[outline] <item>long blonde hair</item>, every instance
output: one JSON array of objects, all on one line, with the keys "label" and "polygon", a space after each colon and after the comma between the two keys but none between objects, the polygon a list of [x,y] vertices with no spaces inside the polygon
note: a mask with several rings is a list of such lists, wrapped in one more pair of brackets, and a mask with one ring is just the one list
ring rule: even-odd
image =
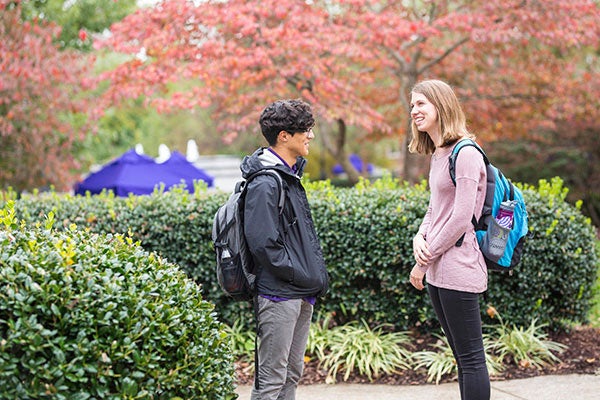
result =
[{"label": "long blonde hair", "polygon": [[[446,83],[440,80],[426,80],[418,83],[413,87],[411,93],[418,93],[424,95],[434,106],[437,112],[438,118],[437,120],[443,146],[451,144],[463,137],[475,138],[473,135],[467,131],[466,124],[466,118],[459,101],[451,87]],[[437,144],[432,141],[427,132],[419,131],[414,121],[412,121],[411,126],[412,136],[409,146],[410,153],[429,154],[433,154]]]}]

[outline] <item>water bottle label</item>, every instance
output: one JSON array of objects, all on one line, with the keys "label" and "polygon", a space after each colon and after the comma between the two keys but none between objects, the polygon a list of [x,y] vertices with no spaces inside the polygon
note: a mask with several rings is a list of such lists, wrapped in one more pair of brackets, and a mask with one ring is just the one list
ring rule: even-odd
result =
[{"label": "water bottle label", "polygon": [[511,229],[513,225],[513,215],[514,205],[512,201],[510,202],[505,202],[501,203],[500,208],[496,217],[498,224],[504,228]]},{"label": "water bottle label", "polygon": [[511,216],[506,215],[501,217],[496,219],[496,220],[498,224],[499,225],[505,228],[510,229],[512,228],[512,224],[513,220],[512,216]]}]

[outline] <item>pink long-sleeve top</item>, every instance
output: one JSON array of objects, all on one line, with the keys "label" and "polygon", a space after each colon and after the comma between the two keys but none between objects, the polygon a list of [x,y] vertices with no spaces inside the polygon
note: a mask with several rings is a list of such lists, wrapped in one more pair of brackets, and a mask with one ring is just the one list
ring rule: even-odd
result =
[{"label": "pink long-sleeve top", "polygon": [[[486,170],[483,158],[476,148],[468,146],[461,150],[456,162],[456,187],[452,182],[449,173],[449,157],[454,146],[437,148],[432,156],[429,175],[430,197],[428,209],[419,229],[419,233],[424,235],[432,255],[430,262],[425,266],[420,267],[425,274],[428,283],[441,288],[476,293],[484,292],[487,288],[487,268],[482,254],[479,249],[472,221],[473,216],[480,218],[486,190]],[[454,246],[464,232],[465,236],[461,247]]]}]

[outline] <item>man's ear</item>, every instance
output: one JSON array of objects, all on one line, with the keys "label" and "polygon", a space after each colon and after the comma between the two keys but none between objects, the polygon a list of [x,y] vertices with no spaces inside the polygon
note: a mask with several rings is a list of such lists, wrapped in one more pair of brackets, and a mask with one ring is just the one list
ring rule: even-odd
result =
[{"label": "man's ear", "polygon": [[285,131],[283,130],[279,132],[278,137],[278,141],[281,142],[287,142],[288,140],[288,138],[289,134]]}]

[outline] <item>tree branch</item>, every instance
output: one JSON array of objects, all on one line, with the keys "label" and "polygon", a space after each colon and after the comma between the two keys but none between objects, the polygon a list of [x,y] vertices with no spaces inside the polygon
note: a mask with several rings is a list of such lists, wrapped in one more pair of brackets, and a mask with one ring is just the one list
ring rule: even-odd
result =
[{"label": "tree branch", "polygon": [[419,69],[418,70],[418,75],[422,74],[431,67],[436,64],[440,62],[449,55],[455,50],[470,39],[469,37],[464,37],[466,38],[463,38],[447,49],[444,53],[427,63]]}]

